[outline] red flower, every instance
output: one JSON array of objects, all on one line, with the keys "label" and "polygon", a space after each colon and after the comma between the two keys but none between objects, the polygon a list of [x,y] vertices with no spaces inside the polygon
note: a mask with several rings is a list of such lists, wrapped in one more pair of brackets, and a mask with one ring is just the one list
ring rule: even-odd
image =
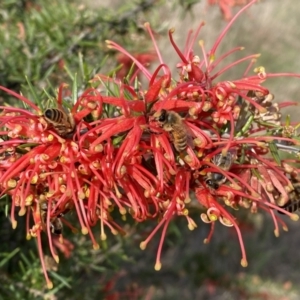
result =
[{"label": "red flower", "polygon": [[232,19],[232,15],[231,8],[235,6],[242,6],[247,4],[251,0],[208,0],[208,4],[211,5],[219,5],[221,11],[223,15],[224,19],[228,21]]},{"label": "red flower", "polygon": [[[139,70],[137,67],[133,67],[133,63],[130,57],[127,56],[121,53],[118,53],[116,57],[117,62],[123,66],[118,70],[117,74],[118,78],[122,79],[128,75],[129,71],[133,72],[131,73],[135,73]],[[138,61],[144,66],[148,68],[150,64],[156,60],[157,60],[157,58],[156,54],[150,51],[147,53],[141,53],[133,54],[133,57]]]}]

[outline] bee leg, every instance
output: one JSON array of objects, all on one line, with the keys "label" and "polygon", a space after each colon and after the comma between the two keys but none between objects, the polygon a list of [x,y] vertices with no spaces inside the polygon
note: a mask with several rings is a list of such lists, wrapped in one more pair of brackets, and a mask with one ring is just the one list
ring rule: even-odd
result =
[{"label": "bee leg", "polygon": [[149,129],[148,131],[151,135],[152,134],[160,135],[164,133],[163,131],[159,132],[156,132]]},{"label": "bee leg", "polygon": [[51,233],[54,233],[55,229],[53,224],[52,223],[51,221],[50,223],[50,229]]}]

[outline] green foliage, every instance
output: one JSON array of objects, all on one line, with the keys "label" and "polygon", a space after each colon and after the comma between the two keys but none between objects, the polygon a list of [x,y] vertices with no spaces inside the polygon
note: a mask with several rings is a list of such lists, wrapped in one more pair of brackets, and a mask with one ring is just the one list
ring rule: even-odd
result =
[{"label": "green foliage", "polygon": [[[56,87],[63,82],[70,82],[70,76],[74,84],[72,94],[77,96],[77,88],[84,87],[90,78],[102,68],[105,62],[107,70],[114,68],[116,64],[113,54],[107,59],[109,51],[106,47],[105,40],[110,39],[130,48],[132,34],[140,39],[139,45],[145,49],[149,39],[144,37],[145,33],[138,21],[139,15],[151,10],[155,1],[141,1],[120,7],[116,14],[116,9],[101,7],[91,9],[82,5],[78,1],[58,0],[2,0],[0,6],[0,85],[29,96],[37,103],[46,100],[51,102],[56,95]],[[54,285],[53,290],[48,291],[45,286],[45,281],[42,272],[35,239],[26,240],[26,221],[24,217],[18,218],[18,226],[16,230],[12,229],[8,217],[10,209],[10,200],[1,198],[0,215],[0,283],[0,299],[55,299],[56,295],[68,299],[72,295],[77,295],[78,299],[93,299],[97,297],[104,298],[104,292],[103,288],[107,282],[119,268],[122,262],[128,260],[123,251],[122,240],[109,237],[109,242],[103,241],[100,250],[93,250],[89,238],[84,236],[71,234],[66,231],[63,237],[75,246],[70,258],[65,257],[60,251],[59,255],[61,260],[58,266],[51,262],[50,253],[45,253],[46,259],[49,263],[49,273]],[[5,102],[11,102],[11,97],[1,91],[0,98],[0,106]],[[44,243],[48,239],[44,233]],[[135,42],[135,51],[139,50]],[[74,77],[77,72],[78,78]]]},{"label": "green foliage", "polygon": [[[108,53],[105,43],[105,39],[112,39],[124,45],[130,44],[130,33],[143,40],[138,44],[142,47],[149,43],[143,37],[144,31],[138,21],[139,14],[149,11],[155,1],[141,1],[120,7],[117,14],[115,9],[102,7],[93,10],[75,1],[59,0],[2,0],[0,6],[0,84],[16,91],[23,90],[26,85],[25,74],[40,92],[51,82],[54,87],[63,82],[66,78],[65,66],[74,73],[78,70],[78,54],[83,56],[89,70],[93,74],[86,74],[89,78],[98,71],[104,58]],[[105,65],[109,69],[116,63],[112,60]]]}]

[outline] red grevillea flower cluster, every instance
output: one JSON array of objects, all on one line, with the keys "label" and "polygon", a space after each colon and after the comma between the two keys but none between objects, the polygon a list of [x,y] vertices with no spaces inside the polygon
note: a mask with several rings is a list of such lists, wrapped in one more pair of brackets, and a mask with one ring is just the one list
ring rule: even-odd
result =
[{"label": "red grevillea flower cluster", "polygon": [[219,5],[221,12],[222,13],[225,20],[227,20],[227,21],[232,19],[232,7],[237,6],[241,6],[245,5],[251,1],[249,0],[207,0],[208,4],[211,5]]},{"label": "red grevillea flower cluster", "polygon": [[[132,59],[139,70],[124,82],[98,74],[91,81],[92,87],[84,91],[72,105],[69,115],[52,122],[44,107],[39,107],[27,99],[4,87],[0,87],[27,105],[26,109],[4,106],[0,116],[1,132],[0,155],[0,190],[11,197],[11,220],[13,228],[17,228],[16,213],[27,218],[27,236],[37,238],[39,253],[48,287],[52,288],[52,283],[48,277],[43,257],[42,232],[47,234],[49,247],[54,259],[58,262],[56,250],[58,242],[63,243],[62,224],[73,229],[79,224],[82,234],[89,234],[95,249],[100,248],[92,232],[92,227],[100,223],[102,240],[106,240],[106,229],[115,234],[123,232],[113,211],[117,210],[120,216],[129,215],[138,223],[151,219],[156,226],[147,239],[140,243],[143,250],[158,231],[162,230],[155,267],[156,271],[161,268],[160,258],[164,239],[170,222],[175,216],[184,216],[191,231],[198,226],[189,214],[189,208],[197,206],[204,211],[201,215],[202,222],[210,224],[211,230],[205,242],[210,241],[217,219],[222,225],[235,227],[240,244],[242,255],[241,265],[247,266],[247,260],[236,210],[248,210],[251,214],[261,209],[271,214],[275,225],[275,235],[279,234],[279,225],[287,227],[276,212],[282,212],[296,220],[298,216],[288,211],[289,203],[299,198],[299,169],[298,142],[295,138],[298,125],[289,120],[283,124],[280,113],[283,107],[297,104],[292,102],[276,104],[273,95],[261,84],[270,77],[285,76],[300,77],[296,74],[269,74],[261,67],[255,69],[255,75],[248,75],[258,55],[250,55],[219,69],[219,62],[242,48],[234,48],[217,58],[216,51],[227,30],[238,15],[256,1],[252,1],[236,15],[221,34],[210,51],[206,52],[203,41],[198,44],[202,58],[194,53],[192,49],[203,23],[194,34],[190,31],[183,53],[173,41],[173,30],[169,30],[170,41],[180,59],[178,65],[179,75],[177,79],[172,78],[170,70],[163,60],[154,39],[149,24],[144,24],[153,41],[160,64],[152,74],[133,56],[114,42],[107,40],[107,45]],[[241,79],[218,81],[219,76],[244,61],[250,62]],[[61,111],[69,89],[64,85],[60,85],[56,105]],[[69,211],[76,212],[78,224],[71,224],[68,220]],[[62,128],[70,124],[71,119],[75,125],[74,129],[62,135]],[[137,81],[137,76],[147,83],[146,89]],[[289,157],[282,155],[289,152]]]}]

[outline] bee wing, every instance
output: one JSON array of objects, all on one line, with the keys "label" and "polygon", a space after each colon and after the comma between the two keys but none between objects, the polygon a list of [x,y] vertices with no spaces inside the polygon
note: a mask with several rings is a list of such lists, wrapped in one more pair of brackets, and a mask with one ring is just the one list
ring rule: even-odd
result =
[{"label": "bee wing", "polygon": [[239,96],[236,104],[240,106],[240,111],[239,116],[236,122],[235,129],[235,133],[238,133],[243,128],[251,114],[249,110],[250,106],[250,103],[242,98],[243,97]]},{"label": "bee wing", "polygon": [[195,147],[195,146],[192,135],[190,134],[192,133],[188,133],[187,136],[187,145],[191,147],[193,150]]},{"label": "bee wing", "polygon": [[237,157],[237,153],[236,149],[229,149],[225,156],[224,157],[222,153],[220,153],[216,155],[212,158],[212,161],[215,165],[220,167],[225,170],[229,170],[232,164],[236,158]]},{"label": "bee wing", "polygon": [[185,127],[187,139],[187,145],[191,147],[193,150],[195,147],[194,140],[193,142],[194,136],[192,130],[187,126],[185,122],[183,122],[184,127]]}]

